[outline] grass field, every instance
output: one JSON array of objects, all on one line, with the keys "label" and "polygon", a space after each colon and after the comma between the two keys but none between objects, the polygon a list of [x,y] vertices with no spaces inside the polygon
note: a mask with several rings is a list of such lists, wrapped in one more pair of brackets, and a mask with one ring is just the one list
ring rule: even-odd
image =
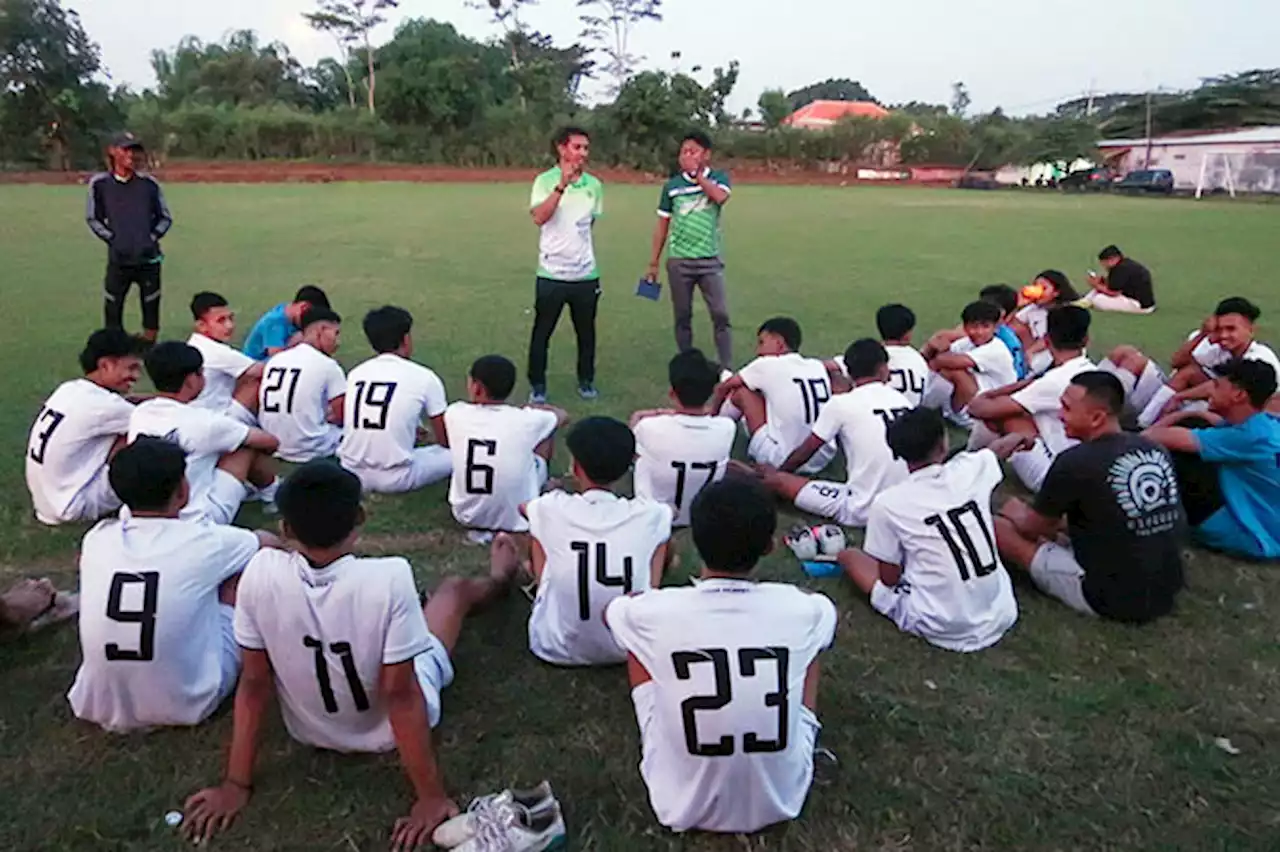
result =
[{"label": "grass field", "polygon": [[[1175,615],[1142,630],[1085,620],[1017,582],[1021,622],[996,648],[969,657],[941,651],[899,634],[839,580],[807,581],[790,557],[772,557],[761,573],[818,588],[835,599],[842,614],[836,647],[826,657],[820,704],[824,742],[841,760],[815,787],[800,821],[751,838],[676,837],[654,823],[638,771],[638,737],[623,670],[560,671],[541,665],[526,650],[527,605],[519,595],[474,620],[461,644],[437,740],[449,789],[459,798],[549,776],[565,804],[572,848],[604,850],[1274,850],[1280,847],[1280,585],[1275,567],[1246,565],[1190,551],[1187,588]],[[1099,247],[1114,241],[1155,269],[1161,308],[1152,318],[1097,317],[1092,354],[1128,341],[1166,357],[1220,296],[1243,294],[1275,313],[1280,209],[1260,206],[950,191],[741,187],[727,215],[731,297],[740,363],[749,355],[756,323],[774,314],[792,314],[804,324],[807,351],[828,356],[873,329],[874,308],[893,299],[915,307],[922,333],[953,322],[981,284],[1024,281],[1043,267],[1060,267],[1080,281]],[[178,224],[167,242],[165,331],[186,337],[190,293],[213,288],[232,298],[243,326],[305,282],[323,284],[349,322],[341,358],[349,367],[369,354],[357,323],[365,310],[389,301],[414,311],[418,357],[439,371],[455,399],[474,356],[498,351],[523,364],[529,326],[535,239],[524,185],[172,186],[167,191]],[[64,696],[80,657],[74,628],[0,648],[0,849],[164,850],[181,845],[161,816],[221,773],[229,712],[198,729],[120,738],[72,721]],[[74,585],[78,529],[46,530],[33,521],[22,477],[22,449],[31,419],[54,384],[75,374],[77,349],[99,321],[102,250],[82,224],[83,196],[77,188],[0,187],[0,243],[5,273],[0,395],[0,584],[31,573]],[[390,825],[411,803],[395,758],[343,758],[293,745],[277,722],[265,734],[254,800],[241,823],[215,844],[226,850],[359,850],[383,848]],[[572,338],[566,317],[552,353],[551,397],[576,413],[625,414],[663,401],[666,358],[672,350],[669,308],[630,295],[646,260],[655,189],[612,187],[597,239],[605,281],[600,323],[600,402],[587,406],[572,394]],[[484,554],[463,544],[439,487],[412,496],[372,499],[364,549],[410,556],[424,585],[447,571],[480,572]],[[697,338],[710,349],[709,327],[699,306]],[[1232,756],[1214,744],[1226,736],[1242,753]],[[686,573],[695,562],[687,542],[681,542]],[[253,506],[241,522],[263,522]]]}]

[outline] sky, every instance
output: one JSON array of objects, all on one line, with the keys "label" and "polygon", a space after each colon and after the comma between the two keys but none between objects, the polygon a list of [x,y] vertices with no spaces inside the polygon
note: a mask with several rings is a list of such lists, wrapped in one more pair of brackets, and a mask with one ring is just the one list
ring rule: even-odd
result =
[{"label": "sky", "polygon": [[[1028,0],[900,0],[888,5],[839,0],[664,0],[664,20],[637,26],[632,51],[647,57],[643,67],[674,71],[673,50],[682,52],[680,71],[701,65],[700,80],[710,81],[710,69],[738,59],[742,70],[729,106],[736,112],[753,105],[766,88],[795,89],[830,77],[859,79],[882,103],[917,101],[949,104],[953,83],[963,80],[972,98],[971,111],[988,111],[998,106],[1012,114],[1046,112],[1059,102],[1088,93],[1190,87],[1202,77],[1277,65],[1275,35],[1280,32],[1280,3],[1268,0],[1114,0],[1095,14],[1084,7],[1055,21]],[[235,29],[255,29],[265,41],[283,40],[305,65],[336,52],[329,37],[310,31],[300,13],[314,7],[314,0],[166,0],[122,7],[120,0],[63,0],[79,12],[89,36],[99,43],[111,80],[141,89],[155,84],[148,59],[152,50],[170,48],[188,33],[210,42]],[[470,37],[485,38],[498,33],[483,11],[468,7],[466,0],[403,0],[394,18],[431,17],[448,21]],[[541,0],[524,14],[528,24],[562,42],[575,41],[580,31],[575,0]],[[375,35],[382,41],[393,35],[390,23]]]}]

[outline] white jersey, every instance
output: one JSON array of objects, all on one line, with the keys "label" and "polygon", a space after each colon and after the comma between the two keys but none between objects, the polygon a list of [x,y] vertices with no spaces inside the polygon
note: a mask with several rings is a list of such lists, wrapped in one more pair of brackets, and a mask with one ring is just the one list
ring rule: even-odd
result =
[{"label": "white jersey", "polygon": [[534,454],[535,448],[554,433],[559,420],[553,412],[536,408],[457,402],[448,407],[444,416],[449,437],[453,468],[449,498],[455,519],[462,525],[477,529],[523,532],[528,529],[528,521],[519,513],[519,506],[537,497],[545,476],[545,463]]},{"label": "white jersey", "polygon": [[346,378],[338,362],[307,343],[300,343],[294,347],[281,351],[267,360],[259,393],[259,422],[262,428],[280,440],[277,456],[291,462],[303,462],[336,454],[342,435],[342,428],[328,422],[330,403],[346,394]]},{"label": "white jersey", "polygon": [[652,678],[631,691],[643,742],[641,770],[655,815],[662,824],[676,831],[701,830],[728,833],[749,833],[799,814],[813,777],[813,750],[820,724],[802,702],[807,671],[820,652],[832,644],[838,615],[829,598],[790,585],[714,578],[694,586],[656,590],[612,601],[607,611],[607,622],[619,644],[639,661]]},{"label": "white jersey", "polygon": [[547,556],[528,625],[530,649],[540,660],[559,665],[596,665],[622,663],[627,658],[603,623],[602,612],[613,599],[651,587],[651,567],[655,552],[671,538],[672,508],[645,498],[627,499],[606,491],[592,490],[578,496],[555,490],[528,503],[529,532]]},{"label": "white jersey", "polygon": [[979,393],[1014,383],[1018,380],[1012,352],[997,336],[981,346],[975,346],[970,338],[964,337],[955,341],[950,348],[951,353],[967,355],[974,363],[973,373],[977,382]]},{"label": "white jersey", "polygon": [[874,497],[886,488],[905,479],[907,472],[905,463],[895,458],[887,443],[886,432],[889,424],[914,407],[904,395],[883,382],[870,382],[856,387],[847,393],[837,395],[824,407],[813,428],[813,434],[827,442],[838,438],[844,453],[847,469],[848,506],[852,517],[864,517]]},{"label": "white jersey", "polygon": [[688,527],[690,508],[694,499],[707,484],[721,480],[726,471],[736,434],[736,423],[727,417],[664,414],[647,417],[638,422],[634,430],[637,456],[634,473],[634,488],[636,496],[653,499],[675,508],[675,526]]},{"label": "white jersey", "polygon": [[1017,607],[1010,580],[997,551],[990,505],[992,493],[1004,478],[998,459],[990,450],[962,453],[945,464],[929,466],[911,473],[905,481],[881,493],[871,506],[863,549],[871,557],[903,568],[900,584],[889,589],[905,599],[910,627],[936,646],[959,651],[975,651],[995,643],[1017,620]]},{"label": "white jersey", "polygon": [[78,497],[106,467],[112,446],[119,437],[127,433],[134,406],[123,397],[81,377],[61,384],[45,402],[30,431],[25,461],[26,480],[37,515],[42,522],[52,524],[79,519],[68,516]]},{"label": "white jersey", "polygon": [[888,385],[902,394],[909,402],[912,407],[918,407],[922,398],[929,373],[928,363],[914,347],[902,345],[885,345],[890,375]]},{"label": "white jersey", "polygon": [[239,449],[248,437],[249,427],[219,412],[164,397],[155,397],[140,404],[135,408],[129,424],[128,439],[132,443],[140,434],[163,439],[179,445],[186,454],[186,474],[190,495],[184,517],[199,511],[213,486],[217,463],[222,455]]},{"label": "white jersey", "polygon": [[[1206,337],[1192,350],[1192,357],[1202,368],[1209,377],[1216,378],[1218,374],[1218,369],[1233,359],[1233,355],[1221,345],[1212,342]],[[1280,379],[1280,360],[1270,347],[1253,339],[1241,357],[1244,360],[1255,360],[1269,364],[1276,372],[1277,378]],[[1199,332],[1193,332],[1192,336]]]},{"label": "white jersey", "polygon": [[[766,401],[767,430],[788,455],[808,437],[822,409],[832,398],[829,376],[825,365],[821,360],[805,357],[796,352],[782,355],[758,357],[741,369],[738,375],[749,389],[760,393]],[[815,457],[825,456],[823,467],[833,454],[833,450],[822,449]]]},{"label": "white jersey", "polygon": [[424,417],[433,418],[443,414],[448,404],[444,386],[436,373],[426,367],[392,353],[384,353],[364,362],[352,370],[347,378],[342,442],[338,454],[345,467],[387,470],[411,464],[419,427]]},{"label": "white jersey", "polygon": [[1031,304],[1023,307],[1014,314],[1014,318],[1027,326],[1033,340],[1039,340],[1047,336],[1047,326],[1049,310],[1046,306],[1038,304]]},{"label": "white jersey", "polygon": [[[239,583],[235,620],[235,639],[246,649],[265,651],[271,662],[286,728],[294,739],[308,745],[345,752],[386,752],[396,747],[380,685],[382,667],[405,662],[430,651],[444,653],[426,623],[409,563],[404,558],[359,558],[347,555],[323,568],[315,568],[299,553],[263,550],[251,561]],[[439,695],[424,692],[432,724],[439,718]]]},{"label": "white jersey", "polygon": [[1076,445],[1078,441],[1067,437],[1061,418],[1061,397],[1076,375],[1097,368],[1086,355],[1082,354],[1051,369],[1021,390],[1009,397],[1030,414],[1046,447],[1055,454]]},{"label": "white jersey", "polygon": [[86,535],[81,548],[79,629],[82,663],[68,697],[75,716],[116,732],[146,727],[198,724],[210,715],[226,693],[221,662],[223,631],[219,586],[244,568],[260,546],[257,535],[244,529],[176,519],[132,517],[126,507],[118,519],[103,520]]},{"label": "white jersey", "polygon": [[205,387],[193,403],[198,406],[224,412],[230,405],[238,379],[257,362],[233,347],[199,333],[193,333],[186,343],[199,350],[203,358],[203,372]]}]

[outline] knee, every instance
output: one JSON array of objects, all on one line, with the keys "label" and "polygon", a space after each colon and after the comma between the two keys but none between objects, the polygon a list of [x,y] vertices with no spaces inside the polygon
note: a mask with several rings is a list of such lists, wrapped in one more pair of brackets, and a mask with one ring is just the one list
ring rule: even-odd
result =
[{"label": "knee", "polygon": [[730,329],[730,318],[727,312],[713,312],[711,316],[713,327],[718,330]]},{"label": "knee", "polygon": [[1137,359],[1143,359],[1142,353],[1134,346],[1125,344],[1115,347],[1107,357],[1117,366],[1122,366]]}]

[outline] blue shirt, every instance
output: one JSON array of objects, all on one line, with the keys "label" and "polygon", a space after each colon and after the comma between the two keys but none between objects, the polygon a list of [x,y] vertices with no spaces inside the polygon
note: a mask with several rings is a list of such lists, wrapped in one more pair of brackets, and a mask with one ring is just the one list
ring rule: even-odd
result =
[{"label": "blue shirt", "polygon": [[1006,324],[1001,324],[997,327],[995,336],[1003,342],[1009,350],[1013,358],[1016,377],[1021,380],[1027,377],[1028,371],[1023,344],[1015,331]]},{"label": "blue shirt", "polygon": [[286,310],[288,303],[282,303],[267,311],[253,326],[242,347],[244,353],[255,360],[264,361],[269,357],[268,349],[278,349],[285,348],[293,334],[299,330],[287,319]]},{"label": "blue shirt", "polygon": [[1256,413],[1241,424],[1193,430],[1200,447],[1199,454],[1204,461],[1219,465],[1218,476],[1226,508],[1258,545],[1251,549],[1263,558],[1280,557],[1280,418],[1264,413]]}]

